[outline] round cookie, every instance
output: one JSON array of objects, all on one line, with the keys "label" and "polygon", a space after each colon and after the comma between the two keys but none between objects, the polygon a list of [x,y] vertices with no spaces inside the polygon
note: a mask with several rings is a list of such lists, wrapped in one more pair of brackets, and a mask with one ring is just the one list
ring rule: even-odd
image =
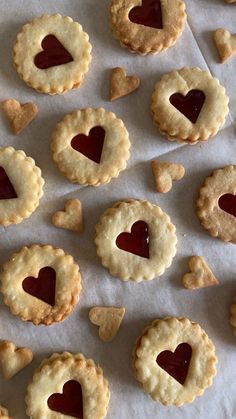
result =
[{"label": "round cookie", "polygon": [[203,394],[205,389],[212,385],[213,378],[216,374],[216,367],[217,360],[213,343],[199,325],[186,318],[173,318],[156,319],[152,324],[145,329],[137,341],[133,351],[133,365],[135,376],[146,393],[150,394],[154,401],[159,401],[165,405],[173,405],[180,406],[186,403],[190,403],[198,396]]},{"label": "round cookie", "polygon": [[216,78],[212,77],[210,73],[199,68],[191,68],[185,67],[179,70],[175,70],[165,75],[156,83],[152,98],[152,111],[154,123],[158,126],[161,133],[166,134],[169,140],[193,144],[199,141],[205,141],[210,137],[214,136],[223,125],[229,111],[228,106],[228,98],[225,93],[225,89]]},{"label": "round cookie", "polygon": [[83,31],[82,27],[79,23],[75,22],[69,17],[63,17],[59,14],[49,15],[45,13],[42,17],[37,17],[31,22],[23,26],[22,31],[18,34],[13,53],[14,62],[19,76],[31,87],[40,92],[51,94],[60,94],[72,89],[80,86],[84,76],[87,72],[91,59],[91,47],[88,34]]},{"label": "round cookie", "polygon": [[175,232],[175,227],[172,223],[168,215],[161,210],[158,206],[154,205],[147,201],[130,200],[118,202],[104,213],[96,226],[96,234],[95,241],[97,248],[97,253],[101,260],[103,266],[107,267],[112,275],[117,276],[123,280],[133,280],[139,282],[143,280],[150,280],[163,274],[165,269],[169,267],[176,252],[176,246],[177,240]]}]

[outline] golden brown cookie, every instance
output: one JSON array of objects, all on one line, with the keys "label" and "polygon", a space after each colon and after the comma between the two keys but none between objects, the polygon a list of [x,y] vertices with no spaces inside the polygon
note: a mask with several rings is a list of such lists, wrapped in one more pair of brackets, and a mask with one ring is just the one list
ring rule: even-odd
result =
[{"label": "golden brown cookie", "polygon": [[219,284],[219,282],[217,278],[216,278],[204,259],[203,257],[198,256],[194,256],[189,259],[189,263],[190,273],[186,273],[183,278],[182,281],[184,287],[190,289],[195,289],[202,288],[214,285]]},{"label": "golden brown cookie", "polygon": [[125,308],[107,307],[93,307],[89,312],[89,318],[91,322],[99,327],[99,336],[103,341],[108,342],[114,339],[120,327],[122,321],[125,314]]},{"label": "golden brown cookie", "polygon": [[132,75],[133,76],[127,76],[125,71],[123,68],[117,67],[112,70],[112,73],[110,85],[110,101],[113,101],[118,99],[124,96],[128,95],[134,91],[139,87],[140,83],[140,79],[136,76]]},{"label": "golden brown cookie", "polygon": [[106,415],[109,403],[110,393],[107,380],[104,378],[102,369],[94,363],[93,359],[86,359],[81,353],[73,354],[66,352],[61,354],[54,354],[48,359],[44,360],[35,372],[31,382],[28,387],[26,396],[27,414],[32,419],[40,419],[45,418],[50,419],[75,417],[80,418],[103,419]]},{"label": "golden brown cookie", "polygon": [[176,181],[182,179],[185,173],[185,169],[183,165],[168,162],[164,161],[156,160],[151,162],[152,168],[153,173],[155,181],[157,191],[162,193],[166,193],[170,191],[172,187],[172,181]]},{"label": "golden brown cookie", "polygon": [[3,341],[0,345],[0,369],[6,380],[10,379],[19,372],[27,366],[33,360],[33,355],[32,351],[28,348],[17,348],[13,342],[9,341]]},{"label": "golden brown cookie", "polygon": [[236,54],[236,34],[232,34],[227,30],[223,28],[221,28],[214,31],[213,36],[214,41],[219,54],[220,59],[221,63],[223,63],[234,55]]},{"label": "golden brown cookie", "polygon": [[9,99],[3,102],[3,108],[11,124],[12,129],[15,134],[19,134],[22,130],[28,126],[37,115],[38,114],[38,110],[37,106],[33,103],[28,103],[22,104],[16,100],[14,99]]},{"label": "golden brown cookie", "polygon": [[154,401],[159,401],[165,405],[173,405],[180,406],[186,403],[190,403],[198,396],[203,394],[206,388],[212,385],[213,379],[216,374],[216,367],[217,359],[215,353],[215,348],[212,342],[199,324],[193,322],[186,318],[180,318],[170,317],[156,320],[143,331],[142,335],[138,338],[133,351],[133,365],[135,376],[146,393],[150,394]]},{"label": "golden brown cookie", "polygon": [[53,215],[52,219],[52,223],[57,227],[66,229],[74,231],[81,233],[84,231],[82,208],[81,202],[77,199],[71,199],[66,201],[65,207],[65,211],[58,211]]}]

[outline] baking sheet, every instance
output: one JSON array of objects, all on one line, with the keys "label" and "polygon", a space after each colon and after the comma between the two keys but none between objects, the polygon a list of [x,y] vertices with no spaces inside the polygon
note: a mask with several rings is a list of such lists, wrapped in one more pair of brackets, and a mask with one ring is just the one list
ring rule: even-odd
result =
[{"label": "baking sheet", "polygon": [[[0,77],[0,101],[14,97],[22,102],[33,101],[39,106],[39,116],[19,137],[12,135],[4,115],[0,115],[0,144],[21,149],[34,158],[41,169],[46,182],[40,206],[30,218],[18,225],[0,229],[0,265],[14,252],[31,243],[48,243],[62,248],[73,256],[80,265],[83,279],[83,289],[79,303],[71,316],[62,323],[48,327],[42,326],[37,327],[10,314],[9,310],[0,299],[0,339],[12,340],[19,346],[30,346],[35,356],[33,363],[8,382],[0,377],[0,402],[7,407],[14,418],[26,419],[24,397],[28,381],[41,360],[56,351],[80,351],[101,365],[110,384],[111,398],[107,419],[126,419],[133,417],[138,419],[171,418],[227,419],[236,417],[234,382],[236,378],[235,353],[236,339],[229,324],[229,307],[236,292],[235,267],[236,246],[211,238],[201,226],[195,214],[195,203],[199,188],[205,178],[214,169],[236,161],[236,145],[234,121],[236,112],[235,58],[221,66],[211,38],[211,31],[222,26],[234,31],[236,19],[236,6],[227,4],[220,0],[187,0],[188,23],[182,36],[173,48],[157,56],[143,57],[134,55],[121,48],[111,34],[108,21],[108,0],[0,0],[0,48],[1,54]],[[218,373],[211,388],[191,404],[180,408],[164,407],[142,392],[133,376],[131,365],[131,351],[135,340],[145,326],[155,319],[166,315],[185,316],[199,323],[206,331],[215,344],[219,360]],[[116,201],[128,197],[146,199],[158,205],[169,214],[177,229],[178,242],[177,253],[172,265],[161,278],[140,284],[126,283],[112,277],[101,265],[96,253],[94,242],[94,225],[104,210]],[[50,97],[36,92],[26,86],[19,78],[12,64],[12,47],[17,34],[23,24],[46,12],[67,15],[80,22],[89,35],[93,48],[93,58],[90,69],[81,88],[61,96]],[[87,106],[94,107],[101,106],[123,119],[129,131],[132,147],[127,169],[109,184],[96,188],[79,186],[71,183],[58,172],[51,159],[50,146],[50,137],[55,124],[67,113]],[[166,72],[187,65],[209,69],[226,86],[230,101],[230,114],[224,127],[216,137],[205,144],[185,146],[167,141],[153,125],[150,113],[150,98],[156,80]],[[126,307],[126,315],[119,333],[113,342],[104,344],[99,340],[97,328],[89,323],[88,309],[95,305],[113,305]],[[188,258],[195,254],[204,256],[215,274],[220,280],[220,286],[194,291],[183,290],[180,279],[188,269]],[[174,162],[183,163],[186,169],[186,176],[166,195],[156,194],[149,161],[160,156]],[[80,198],[84,209],[85,233],[81,235],[54,227],[51,223],[51,215],[56,211],[63,208],[65,200],[71,198]],[[116,66],[123,66],[129,74],[135,73],[141,77],[141,86],[138,91],[123,99],[112,103],[108,101],[110,70]]]}]

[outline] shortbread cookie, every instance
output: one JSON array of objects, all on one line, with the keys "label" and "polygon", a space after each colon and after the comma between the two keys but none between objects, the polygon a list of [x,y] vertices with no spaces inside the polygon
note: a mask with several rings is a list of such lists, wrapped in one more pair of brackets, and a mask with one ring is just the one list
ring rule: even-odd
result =
[{"label": "shortbread cookie", "polygon": [[79,271],[79,267],[74,261],[71,255],[65,254],[63,250],[55,248],[49,245],[35,245],[28,247],[24,247],[17,253],[13,254],[9,261],[4,264],[1,276],[1,291],[3,295],[5,304],[8,305],[12,313],[19,316],[23,320],[32,322],[36,325],[41,324],[49,325],[55,322],[59,322],[65,319],[73,310],[78,300],[81,289],[81,277]]},{"label": "shortbread cookie", "polygon": [[77,199],[71,199],[66,201],[65,207],[65,211],[58,211],[53,215],[52,219],[52,223],[56,226],[60,228],[62,228],[74,231],[81,233],[84,231],[82,208],[81,202]]},{"label": "shortbread cookie", "polygon": [[183,165],[157,160],[153,161],[152,162],[152,169],[155,181],[157,191],[162,193],[166,193],[170,191],[172,187],[172,181],[176,181],[182,179],[185,173],[185,169]]},{"label": "shortbread cookie", "polygon": [[99,327],[99,336],[103,341],[108,342],[114,339],[120,327],[122,321],[125,314],[125,308],[107,307],[93,307],[89,312],[89,318],[91,322]]},{"label": "shortbread cookie", "polygon": [[222,169],[218,169],[213,172],[211,176],[207,177],[203,185],[200,190],[197,202],[197,214],[203,226],[213,237],[217,237],[224,241],[236,243],[236,165],[229,165]]},{"label": "shortbread cookie", "polygon": [[91,47],[88,34],[84,32],[80,24],[74,21],[69,17],[63,17],[59,14],[50,15],[46,14],[40,17],[37,17],[31,22],[23,26],[22,31],[18,34],[14,49],[14,62],[19,76],[31,87],[40,92],[52,94],[60,94],[74,88],[78,88],[88,70],[89,64],[91,60]]},{"label": "shortbread cookie", "polygon": [[8,410],[2,406],[0,406],[0,419],[11,419],[9,416]]},{"label": "shortbread cookie", "polygon": [[214,31],[213,36],[214,41],[219,54],[220,59],[221,63],[223,63],[234,55],[236,54],[236,34],[232,34],[227,30],[223,28],[221,28]]},{"label": "shortbread cookie", "polygon": [[155,54],[165,50],[175,44],[175,43],[182,33],[184,29],[186,19],[185,4],[183,0],[112,0],[110,7],[110,21],[114,37],[120,41],[121,46],[127,48],[132,52],[138,53],[144,55],[151,53]]},{"label": "shortbread cookie", "polygon": [[19,348],[17,349],[14,343],[10,341],[5,341],[0,344],[0,369],[3,375],[6,379],[10,379],[19,372],[23,369],[29,364],[30,364],[33,358],[33,354],[30,348]]},{"label": "shortbread cookie", "polygon": [[228,107],[228,98],[225,93],[225,88],[219,84],[218,80],[212,77],[210,73],[197,68],[191,68],[185,67],[179,70],[175,70],[163,76],[156,84],[152,97],[152,111],[154,122],[159,128],[162,133],[167,135],[168,139],[172,141],[176,140],[180,142],[195,143],[198,141],[205,141],[210,137],[214,136],[224,123],[229,110]]},{"label": "shortbread cookie", "polygon": [[190,273],[185,274],[182,280],[183,286],[186,288],[191,289],[195,289],[202,288],[214,285],[219,284],[219,282],[217,278],[216,278],[204,259],[203,257],[198,256],[194,256],[189,259],[189,263]]},{"label": "shortbread cookie", "polygon": [[150,280],[163,274],[165,269],[169,267],[176,252],[176,246],[177,240],[175,232],[175,227],[172,223],[168,215],[161,210],[158,206],[154,205],[147,201],[128,200],[119,202],[105,212],[96,226],[96,233],[95,242],[97,246],[97,253],[101,260],[103,266],[107,267],[112,275],[116,276],[125,281],[130,279],[139,282],[143,280]]},{"label": "shortbread cookie", "polygon": [[41,171],[35,164],[34,160],[26,155],[23,151],[17,151],[11,147],[4,148],[0,148],[0,225],[7,226],[11,224],[18,224],[24,219],[28,218],[35,210],[39,204],[39,201],[43,194],[43,189],[44,181],[41,175]]},{"label": "shortbread cookie", "polygon": [[112,70],[112,73],[110,87],[110,101],[113,101],[118,99],[124,96],[128,95],[134,91],[138,88],[140,84],[140,80],[139,77],[133,75],[131,76],[127,76],[125,71],[123,68],[117,67]]},{"label": "shortbread cookie", "polygon": [[33,419],[45,418],[49,419],[62,418],[69,418],[73,417],[80,418],[102,419],[106,416],[109,402],[110,394],[107,380],[104,378],[102,369],[94,363],[93,359],[87,359],[80,353],[74,355],[66,352],[62,354],[54,354],[48,359],[44,360],[35,372],[31,382],[27,388],[26,401],[27,409],[26,413]]},{"label": "shortbread cookie", "polygon": [[71,182],[75,183],[92,185],[96,186],[101,184],[110,182],[111,178],[117,177],[121,171],[126,167],[126,162],[129,157],[129,149],[130,147],[129,134],[122,121],[116,117],[114,113],[107,112],[102,108],[96,109],[86,108],[88,109],[78,110],[66,116],[62,121],[58,123],[53,133],[51,146],[53,158],[59,169]]},{"label": "shortbread cookie", "polygon": [[3,102],[3,108],[11,124],[12,129],[15,134],[19,134],[22,130],[26,128],[38,114],[38,110],[37,106],[33,103],[28,103],[22,104],[16,100],[14,99],[9,99]]},{"label": "shortbread cookie", "polygon": [[180,406],[186,403],[190,403],[198,396],[203,394],[205,389],[212,385],[213,378],[216,374],[216,367],[217,359],[215,353],[215,348],[212,342],[199,324],[193,322],[186,318],[173,318],[156,319],[151,325],[146,328],[138,339],[133,352],[133,365],[136,378],[140,383],[144,391],[151,395],[155,401],[159,401],[165,405],[173,405]]}]

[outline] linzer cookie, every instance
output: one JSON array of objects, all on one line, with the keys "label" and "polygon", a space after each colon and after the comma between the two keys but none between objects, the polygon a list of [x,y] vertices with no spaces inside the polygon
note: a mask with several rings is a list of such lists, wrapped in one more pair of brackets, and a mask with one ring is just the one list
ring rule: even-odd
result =
[{"label": "linzer cookie", "polygon": [[213,237],[217,237],[224,241],[236,243],[236,165],[229,165],[222,169],[218,169],[213,172],[211,176],[207,177],[203,185],[200,190],[197,202],[197,214],[203,226]]},{"label": "linzer cookie", "polygon": [[73,310],[78,300],[81,289],[81,277],[79,271],[79,267],[74,261],[71,255],[65,254],[63,250],[55,248],[49,245],[33,245],[30,247],[24,247],[17,253],[13,254],[9,261],[4,264],[3,271],[1,275],[1,291],[3,295],[5,304],[8,305],[12,313],[19,316],[23,321],[32,321],[35,325],[42,324],[49,325],[55,322],[59,322],[65,319]]},{"label": "linzer cookie", "polygon": [[26,155],[23,151],[17,151],[11,147],[7,147],[5,148],[0,148],[0,225],[7,226],[11,224],[18,224],[24,219],[29,217],[39,205],[39,201],[43,194],[43,189],[44,181],[41,175],[41,171],[35,164],[34,160]]},{"label": "linzer cookie", "polygon": [[123,280],[133,280],[139,282],[143,280],[150,280],[163,274],[165,269],[169,267],[176,252],[176,246],[177,240],[175,232],[175,227],[172,223],[168,215],[161,210],[158,206],[154,205],[147,201],[128,200],[119,202],[105,212],[96,226],[96,233],[95,242],[97,246],[97,253],[101,260],[103,266],[107,267],[112,275],[117,276]]},{"label": "linzer cookie", "polygon": [[66,116],[62,121],[58,123],[53,133],[51,145],[54,160],[59,169],[71,182],[96,186],[101,184],[110,182],[111,178],[117,177],[121,171],[126,167],[126,162],[129,157],[129,149],[130,147],[129,134],[122,121],[116,117],[114,113],[107,112],[102,108],[96,109],[86,108],[88,109],[78,110]]},{"label": "linzer cookie", "polygon": [[180,406],[186,403],[190,403],[198,396],[202,395],[207,387],[212,385],[213,379],[216,374],[216,367],[217,359],[215,353],[215,348],[212,342],[199,324],[193,322],[186,318],[173,318],[156,319],[152,324],[145,329],[142,334],[137,340],[133,353],[133,366],[136,378],[140,383],[144,391],[149,394],[155,401],[159,401],[165,405],[173,405]]},{"label": "linzer cookie", "polygon": [[110,7],[110,22],[114,37],[120,41],[121,46],[128,48],[131,52],[135,52],[144,55],[151,53],[155,54],[165,50],[173,45],[181,35],[184,29],[186,19],[185,4],[183,0],[112,0]]},{"label": "linzer cookie", "polygon": [[40,17],[37,17],[31,22],[23,26],[22,31],[18,34],[14,49],[14,62],[19,76],[31,87],[43,93],[56,94],[60,94],[74,88],[78,88],[88,70],[89,64],[91,60],[91,47],[88,34],[84,32],[80,24],[74,21],[69,17],[63,17],[59,14],[50,15],[46,14]]},{"label": "linzer cookie", "polygon": [[108,408],[110,393],[107,380],[103,377],[103,371],[100,367],[96,365],[92,359],[86,359],[81,353],[73,354],[67,352],[60,354],[54,354],[48,359],[44,360],[35,372],[31,382],[27,388],[26,401],[27,408],[26,413],[33,419],[45,418],[49,419],[62,418],[69,418],[73,417],[80,418],[102,419],[106,416]]},{"label": "linzer cookie", "polygon": [[156,84],[152,97],[152,111],[154,122],[159,128],[162,133],[167,135],[168,139],[172,141],[185,142],[192,144],[201,141],[205,141],[216,134],[220,128],[224,123],[229,110],[228,107],[228,98],[225,93],[225,88],[220,85],[219,81],[211,76],[211,74],[198,68],[191,68],[185,67],[179,70],[175,70],[163,76]]}]

